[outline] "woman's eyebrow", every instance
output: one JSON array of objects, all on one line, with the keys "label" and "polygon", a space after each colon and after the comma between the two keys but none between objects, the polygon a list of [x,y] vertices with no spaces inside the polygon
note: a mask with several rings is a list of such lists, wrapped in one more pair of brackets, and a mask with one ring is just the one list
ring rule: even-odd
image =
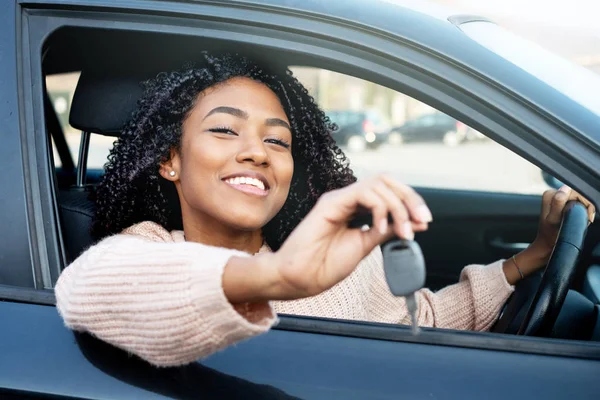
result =
[{"label": "woman's eyebrow", "polygon": [[220,113],[224,113],[232,115],[236,117],[244,119],[248,119],[249,117],[248,113],[240,109],[239,109],[232,107],[222,106],[220,106],[213,109],[205,116],[203,120],[214,114]]},{"label": "woman's eyebrow", "polygon": [[[232,107],[224,106],[220,106],[213,109],[205,116],[203,120],[214,114],[221,113],[229,114],[239,118],[246,119],[246,121],[249,117],[248,113],[240,109]],[[291,131],[291,128],[289,124],[283,120],[279,118],[268,118],[265,122],[265,126],[279,126],[287,128]]]},{"label": "woman's eyebrow", "polygon": [[290,130],[291,132],[291,128],[289,124],[283,120],[278,118],[270,118],[266,120],[266,126],[279,126],[284,127]]}]

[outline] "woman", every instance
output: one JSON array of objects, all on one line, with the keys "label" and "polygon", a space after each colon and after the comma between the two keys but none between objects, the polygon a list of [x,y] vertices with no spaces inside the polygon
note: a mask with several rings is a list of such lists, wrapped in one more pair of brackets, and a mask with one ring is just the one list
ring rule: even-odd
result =
[{"label": "woman", "polygon": [[[391,295],[385,281],[379,244],[395,235],[408,239],[427,228],[433,217],[422,199],[410,188],[384,176],[356,183],[345,157],[330,136],[333,126],[289,70],[278,73],[238,55],[204,55],[199,66],[159,75],[148,83],[138,108],[110,153],[105,175],[97,191],[97,219],[93,230],[102,240],[85,252],[64,271],[56,286],[57,307],[69,328],[91,333],[160,367],[186,364],[246,338],[265,332],[277,321],[275,312],[406,324],[410,321],[404,300]],[[531,246],[511,259],[486,266],[468,266],[463,270],[460,282],[436,293],[426,290],[417,292],[419,325],[460,329],[489,330],[515,282],[546,264],[555,241],[563,207],[576,194],[565,188],[544,194],[538,236]],[[169,208],[164,191],[165,183],[175,187],[181,208],[183,231],[173,230]],[[348,222],[358,210],[371,210],[375,222],[371,230],[349,229]],[[388,224],[387,214],[392,213],[394,224]]]}]

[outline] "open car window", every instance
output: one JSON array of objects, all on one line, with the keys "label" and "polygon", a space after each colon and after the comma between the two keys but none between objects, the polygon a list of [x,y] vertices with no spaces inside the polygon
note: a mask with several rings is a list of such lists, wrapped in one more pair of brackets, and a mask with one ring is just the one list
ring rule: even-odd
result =
[{"label": "open car window", "polygon": [[[427,288],[436,291],[458,281],[464,266],[475,263],[483,266],[509,257],[526,246],[535,236],[539,214],[540,194],[548,188],[540,169],[466,124],[419,100],[366,79],[321,68],[305,66],[297,67],[292,64],[291,70],[307,88],[324,111],[337,126],[332,136],[347,156],[351,167],[359,180],[375,174],[389,174],[416,188],[431,207],[436,221],[429,231],[416,237],[424,251],[427,264]],[[104,97],[85,97],[77,103],[82,105],[91,104],[87,116],[91,132],[87,157],[87,181],[75,187],[65,179],[59,181],[58,199],[65,252],[65,267],[92,243],[87,227],[94,216],[94,204],[89,195],[99,181],[108,153],[114,142],[114,136],[104,136],[93,130],[113,135],[131,111],[122,112],[114,126],[110,118],[114,115],[110,107],[95,109],[93,104],[106,104]],[[79,79],[87,75],[83,74],[50,74],[47,78],[47,87],[52,106],[61,124],[72,157],[77,161],[82,134],[68,125],[71,102]],[[128,95],[139,88],[137,74],[122,91],[131,101],[129,106],[120,110],[129,110],[136,97]],[[111,83],[117,89],[124,81],[107,79],[94,70],[93,79]],[[110,129],[96,125],[95,117],[104,113]],[[106,93],[114,93],[119,91],[110,89]]]},{"label": "open car window", "polygon": [[408,184],[418,187],[527,194],[540,194],[549,187],[539,168],[463,123],[413,98],[369,81],[323,69],[307,67],[291,67],[293,71],[307,87],[338,129],[333,135],[339,146],[346,152],[352,168],[359,178],[387,172]]},{"label": "open car window", "polygon": [[[347,154],[352,168],[359,178],[381,173],[390,173],[408,184],[418,187],[529,194],[539,194],[549,188],[540,169],[461,122],[411,97],[368,81],[331,71],[308,67],[290,67],[306,86],[333,122],[338,125],[338,129],[333,135],[339,145]],[[48,92],[68,143],[73,159],[77,163],[81,133],[69,125],[67,116],[80,73],[70,73],[50,76],[46,78]],[[109,136],[91,134],[87,168],[97,175],[107,161],[108,153],[115,139]],[[60,159],[54,147],[55,165],[60,166]]]}]

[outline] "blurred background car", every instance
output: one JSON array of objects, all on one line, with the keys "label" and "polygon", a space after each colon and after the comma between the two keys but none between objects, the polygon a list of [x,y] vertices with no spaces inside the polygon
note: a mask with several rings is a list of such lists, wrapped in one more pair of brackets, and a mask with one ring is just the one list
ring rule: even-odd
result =
[{"label": "blurred background car", "polygon": [[469,127],[463,123],[443,113],[438,112],[423,115],[408,121],[402,125],[392,128],[388,136],[388,141],[392,144],[396,145],[407,142],[426,141],[440,141],[449,146],[455,146],[466,141],[470,141],[485,138],[485,135]]},{"label": "blurred background car", "polygon": [[338,145],[345,147],[349,151],[354,152],[365,151],[367,148],[372,149],[378,148],[381,144],[388,142],[388,134],[390,130],[390,124],[377,110],[361,111],[340,110],[342,111],[330,111],[326,113],[332,121],[339,127],[332,134]]}]

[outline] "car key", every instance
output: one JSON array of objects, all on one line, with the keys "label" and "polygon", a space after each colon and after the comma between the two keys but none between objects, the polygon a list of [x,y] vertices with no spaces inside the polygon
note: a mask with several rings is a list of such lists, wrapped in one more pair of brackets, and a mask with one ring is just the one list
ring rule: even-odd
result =
[{"label": "car key", "polygon": [[396,296],[405,296],[407,307],[411,315],[412,329],[413,336],[419,334],[419,328],[417,322],[417,313],[418,307],[417,300],[414,293],[424,286],[426,275],[424,258],[420,247],[417,242],[406,240],[394,240],[385,244],[382,248],[386,280],[391,292]]},{"label": "car key", "polygon": [[[415,336],[419,331],[416,315],[418,310],[418,305],[414,293],[424,286],[426,277],[425,264],[424,258],[418,242],[400,239],[397,239],[386,243],[382,248],[386,280],[393,295],[405,297],[408,310],[411,315],[412,331]],[[371,228],[373,224],[372,214],[367,209],[360,209],[349,222],[348,226],[352,228],[361,228],[366,227]],[[391,213],[388,216],[388,222],[392,225],[393,221]]]}]

